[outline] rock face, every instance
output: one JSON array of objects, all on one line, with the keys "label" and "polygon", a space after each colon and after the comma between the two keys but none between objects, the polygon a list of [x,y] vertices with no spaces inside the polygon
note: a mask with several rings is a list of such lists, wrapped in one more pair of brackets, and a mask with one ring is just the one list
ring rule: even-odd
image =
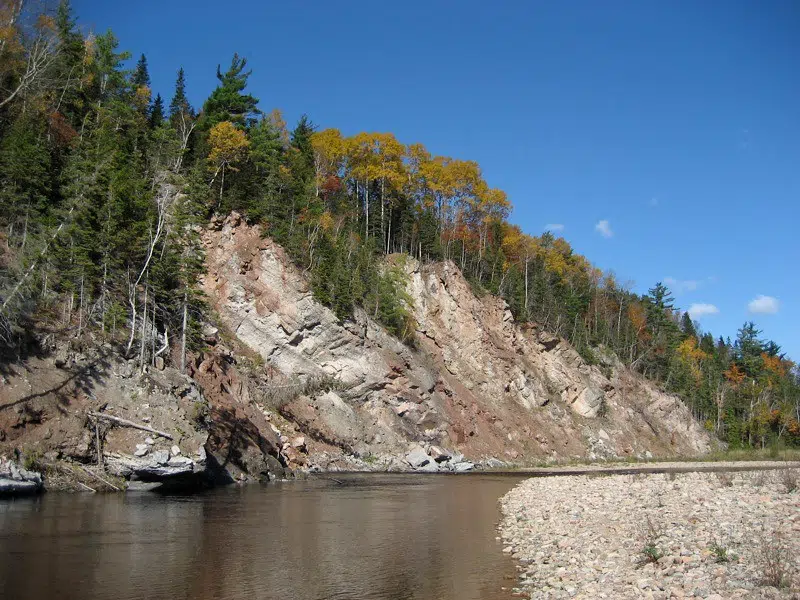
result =
[{"label": "rock face", "polygon": [[[7,370],[6,384],[0,387],[0,447],[0,453],[38,457],[45,465],[63,461],[94,465],[98,459],[98,440],[106,470],[111,474],[132,481],[194,486],[209,483],[281,478],[287,476],[286,458],[282,455],[277,433],[269,426],[261,412],[249,405],[248,387],[221,348],[193,357],[188,366],[189,377],[170,367],[141,371],[135,361],[125,361],[92,341],[80,349],[56,347],[50,357],[32,357],[23,365],[13,365]],[[5,471],[18,474],[23,471],[0,467],[0,489],[15,490],[35,486],[33,477],[3,476]],[[119,420],[150,427],[170,435],[172,440],[121,424]],[[62,474],[76,469],[56,469]]]},{"label": "rock face", "polygon": [[430,461],[410,465],[422,469],[437,462],[432,454],[459,452],[473,461],[519,462],[564,457],[596,458],[643,455],[696,455],[709,450],[712,441],[677,397],[663,393],[607,356],[603,368],[587,365],[569,344],[531,326],[517,325],[502,300],[494,297],[477,298],[455,265],[449,262],[422,266],[405,256],[403,260],[418,326],[413,350],[395,339],[361,311],[344,323],[314,299],[307,281],[280,247],[234,214],[206,231],[207,271],[203,285],[222,322],[236,340],[258,356],[267,389],[298,388],[275,406],[254,397],[255,404],[281,422],[288,435],[304,435],[308,465],[332,468],[352,466],[352,457],[381,468],[409,469],[408,455],[424,453]]}]

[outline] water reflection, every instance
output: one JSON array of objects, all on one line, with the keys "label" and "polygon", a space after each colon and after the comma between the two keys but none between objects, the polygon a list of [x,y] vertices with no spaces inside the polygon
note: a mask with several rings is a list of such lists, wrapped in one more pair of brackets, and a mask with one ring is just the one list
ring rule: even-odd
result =
[{"label": "water reflection", "polygon": [[165,498],[148,495],[104,496],[50,494],[38,499],[0,503],[0,582],[5,598],[45,600],[50,598],[83,599],[298,599],[490,599],[509,598],[499,587],[513,583],[514,566],[501,552],[494,527],[499,517],[497,500],[518,481],[515,477],[377,476],[346,476],[344,486],[329,480],[218,490],[198,496]]}]

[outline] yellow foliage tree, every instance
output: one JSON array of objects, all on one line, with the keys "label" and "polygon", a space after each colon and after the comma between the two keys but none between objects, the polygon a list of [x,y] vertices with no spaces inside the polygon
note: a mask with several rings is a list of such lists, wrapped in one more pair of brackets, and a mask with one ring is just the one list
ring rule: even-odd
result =
[{"label": "yellow foliage tree", "polygon": [[212,185],[221,172],[221,182],[218,202],[221,202],[224,185],[225,172],[226,168],[234,171],[238,170],[234,165],[247,157],[248,148],[250,143],[244,132],[236,128],[234,124],[228,121],[222,121],[210,129],[209,138],[210,151],[207,160],[209,169],[214,172],[213,176],[209,185]]}]

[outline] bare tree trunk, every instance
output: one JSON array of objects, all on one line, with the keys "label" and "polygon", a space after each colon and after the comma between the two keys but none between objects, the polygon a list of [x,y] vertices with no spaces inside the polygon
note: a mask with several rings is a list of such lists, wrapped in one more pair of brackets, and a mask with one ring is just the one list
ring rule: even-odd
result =
[{"label": "bare tree trunk", "polygon": [[[136,318],[136,291],[141,281],[147,272],[156,246],[162,233],[165,221],[168,204],[172,191],[169,186],[164,186],[156,200],[158,214],[155,234],[152,236],[145,262],[137,278],[129,288],[129,305],[131,309],[131,330],[129,340],[126,348],[125,355],[128,356],[133,345],[135,336]],[[146,319],[146,304],[145,306],[145,321]]]},{"label": "bare tree trunk", "polygon": [[365,241],[369,236],[369,183],[367,180],[365,188]]},{"label": "bare tree trunk", "polygon": [[79,295],[80,299],[79,306],[79,322],[78,327],[77,336],[80,337],[82,329],[83,322],[84,294],[84,275],[82,272],[80,290]]},{"label": "bare tree trunk", "polygon": [[185,373],[186,359],[187,326],[188,324],[188,289],[184,291],[183,306],[182,330],[181,335],[181,348],[180,369],[181,373]]},{"label": "bare tree trunk", "polygon": [[147,341],[146,337],[147,335],[148,311],[148,303],[149,281],[146,281],[145,284],[143,310],[142,311],[141,338],[140,343],[140,349],[139,364],[140,368],[144,368],[144,358]]}]

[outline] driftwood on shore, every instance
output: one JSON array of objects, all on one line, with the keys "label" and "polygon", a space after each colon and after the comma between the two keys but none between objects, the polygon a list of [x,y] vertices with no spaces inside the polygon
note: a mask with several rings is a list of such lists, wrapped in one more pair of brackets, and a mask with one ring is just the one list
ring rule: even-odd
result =
[{"label": "driftwood on shore", "polygon": [[98,412],[90,411],[89,416],[98,419],[104,419],[120,425],[146,431],[173,441],[173,437],[169,434],[141,424],[122,418]]},{"label": "driftwood on shore", "polygon": [[85,467],[84,468],[81,464],[80,469],[86,473],[91,476],[108,486],[117,491],[122,491],[120,488],[107,480],[101,477],[95,473]]}]

